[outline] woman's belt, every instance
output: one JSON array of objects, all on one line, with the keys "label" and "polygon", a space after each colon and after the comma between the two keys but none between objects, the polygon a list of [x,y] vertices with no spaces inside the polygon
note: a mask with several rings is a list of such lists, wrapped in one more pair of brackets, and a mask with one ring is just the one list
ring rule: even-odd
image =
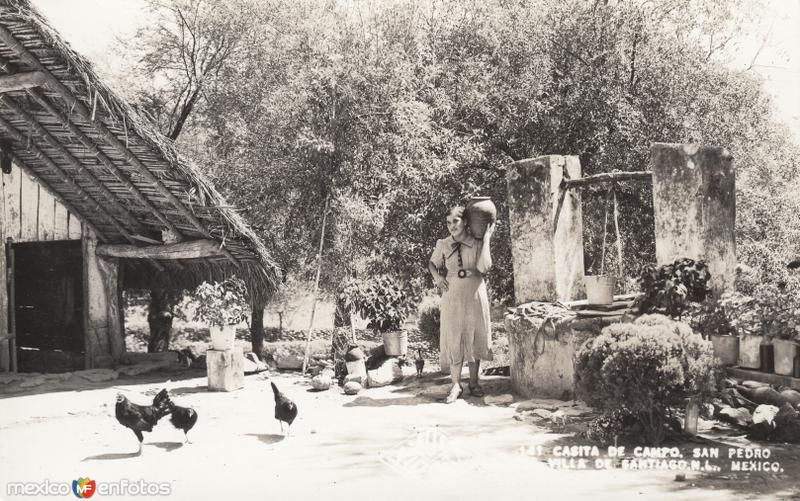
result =
[{"label": "woman's belt", "polygon": [[483,276],[478,270],[466,269],[459,269],[461,270],[448,271],[447,278],[465,278],[474,276],[481,277]]}]

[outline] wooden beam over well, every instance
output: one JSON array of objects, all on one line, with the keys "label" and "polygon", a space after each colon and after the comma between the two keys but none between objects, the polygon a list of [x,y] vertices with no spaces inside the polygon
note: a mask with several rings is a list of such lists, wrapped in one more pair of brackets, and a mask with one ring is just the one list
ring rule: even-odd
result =
[{"label": "wooden beam over well", "polygon": [[44,85],[46,81],[45,74],[39,71],[32,72],[18,73],[0,76],[0,94],[16,91],[24,90]]},{"label": "wooden beam over well", "polygon": [[561,187],[566,189],[571,188],[588,186],[594,184],[613,182],[632,181],[652,181],[652,171],[633,171],[631,172],[620,172],[602,173],[576,179],[564,179],[561,183]]},{"label": "wooden beam over well", "polygon": [[139,247],[132,245],[111,244],[99,245],[96,250],[97,255],[105,257],[127,258],[132,259],[155,259],[162,260],[185,259],[193,259],[220,256],[224,255],[220,244],[214,240],[202,239],[198,240],[163,245]]}]

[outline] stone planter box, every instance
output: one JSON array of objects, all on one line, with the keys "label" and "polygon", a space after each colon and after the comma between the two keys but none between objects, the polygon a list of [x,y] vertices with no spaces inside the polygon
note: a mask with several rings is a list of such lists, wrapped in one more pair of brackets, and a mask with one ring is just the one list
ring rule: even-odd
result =
[{"label": "stone planter box", "polygon": [[726,336],[712,335],[711,338],[715,358],[719,359],[724,366],[731,366],[737,364],[739,356],[739,338],[735,336]]},{"label": "stone planter box", "polygon": [[759,369],[761,364],[759,348],[763,339],[762,336],[739,336],[739,346],[738,365],[741,367],[755,369]]},{"label": "stone planter box", "polygon": [[774,372],[777,374],[789,376],[793,374],[793,369],[794,359],[798,352],[798,346],[796,342],[792,340],[774,339],[772,342],[774,350]]}]

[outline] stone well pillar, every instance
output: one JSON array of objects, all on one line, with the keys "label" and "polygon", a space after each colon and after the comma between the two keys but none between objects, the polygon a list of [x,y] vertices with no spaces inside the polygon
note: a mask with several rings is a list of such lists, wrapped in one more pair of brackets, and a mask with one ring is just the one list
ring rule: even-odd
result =
[{"label": "stone well pillar", "polygon": [[565,175],[574,180],[581,177],[581,166],[577,156],[550,155],[514,162],[507,170],[508,199],[516,304],[534,301],[564,301],[575,299],[582,293],[584,264],[583,254],[581,197],[579,190],[568,190],[559,210],[560,184]]},{"label": "stone well pillar", "polygon": [[656,247],[657,264],[665,264],[681,257],[706,260],[712,277],[712,288],[716,294],[733,290],[736,263],[735,244],[735,174],[731,154],[724,148],[683,144],[656,143],[651,147]]}]

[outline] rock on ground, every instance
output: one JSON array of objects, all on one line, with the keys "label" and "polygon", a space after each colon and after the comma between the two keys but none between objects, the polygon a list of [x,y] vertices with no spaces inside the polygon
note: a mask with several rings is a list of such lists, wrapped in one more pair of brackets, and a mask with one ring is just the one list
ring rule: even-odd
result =
[{"label": "rock on ground", "polygon": [[483,397],[483,402],[487,405],[505,405],[510,404],[514,401],[514,397],[510,394],[502,394],[498,395],[487,395]]}]

